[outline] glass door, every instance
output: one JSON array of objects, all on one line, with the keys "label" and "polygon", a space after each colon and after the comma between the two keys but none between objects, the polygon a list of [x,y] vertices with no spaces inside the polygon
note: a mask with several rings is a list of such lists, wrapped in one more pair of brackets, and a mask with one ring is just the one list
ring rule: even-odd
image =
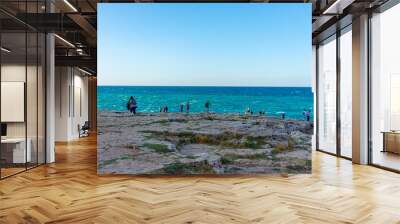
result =
[{"label": "glass door", "polygon": [[26,163],[31,161],[31,152],[26,150],[27,146],[26,99],[26,88],[27,68],[26,63],[27,57],[26,46],[27,41],[25,32],[2,32],[1,37],[1,87],[0,85],[1,93],[1,135],[1,177],[6,177],[26,170]]},{"label": "glass door", "polygon": [[[0,96],[0,112],[1,133],[0,156],[0,179],[4,178],[37,166],[45,162],[45,65],[46,56],[45,49],[46,40],[44,34],[25,24],[17,21],[10,27],[1,20],[14,21],[11,17],[0,12],[0,45],[1,49],[0,60]],[[18,7],[19,13],[44,13],[42,6],[45,1],[32,1],[30,2],[19,2]],[[0,5],[7,4],[2,2]]]}]

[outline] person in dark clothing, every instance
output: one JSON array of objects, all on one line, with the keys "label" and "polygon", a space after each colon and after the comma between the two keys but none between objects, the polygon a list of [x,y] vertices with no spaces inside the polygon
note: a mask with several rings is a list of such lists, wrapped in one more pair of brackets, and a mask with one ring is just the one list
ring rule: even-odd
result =
[{"label": "person in dark clothing", "polygon": [[309,123],[310,120],[311,110],[307,110],[309,111],[306,111],[305,116],[306,114],[306,119]]},{"label": "person in dark clothing", "polygon": [[187,101],[186,106],[186,112],[189,113],[190,109],[190,105],[189,101]]},{"label": "person in dark clothing", "polygon": [[205,103],[205,107],[207,114],[209,112],[210,104],[211,103],[207,100]]},{"label": "person in dark clothing", "polygon": [[136,114],[137,105],[136,101],[132,95],[128,101],[127,105],[128,109],[131,113]]},{"label": "person in dark clothing", "polygon": [[182,102],[180,105],[179,111],[182,113],[183,112],[183,108],[184,106]]},{"label": "person in dark clothing", "polygon": [[306,109],[303,109],[303,110],[302,114],[304,119],[306,120]]}]

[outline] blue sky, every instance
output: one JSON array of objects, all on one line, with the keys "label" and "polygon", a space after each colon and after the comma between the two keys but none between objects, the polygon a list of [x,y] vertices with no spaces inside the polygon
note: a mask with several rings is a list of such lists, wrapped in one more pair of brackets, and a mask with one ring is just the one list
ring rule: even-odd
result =
[{"label": "blue sky", "polygon": [[311,86],[311,4],[245,4],[138,4],[106,4],[99,4],[98,17],[98,85],[191,86]]}]

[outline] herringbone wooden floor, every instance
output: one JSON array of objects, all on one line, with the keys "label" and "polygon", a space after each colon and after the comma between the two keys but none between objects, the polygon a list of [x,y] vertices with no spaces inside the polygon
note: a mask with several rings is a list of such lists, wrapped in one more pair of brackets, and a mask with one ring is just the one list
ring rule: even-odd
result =
[{"label": "herringbone wooden floor", "polygon": [[342,223],[400,223],[400,175],[371,167],[354,165],[348,161],[317,152],[313,154],[313,175],[277,176],[195,177],[144,177],[122,176],[96,176],[96,139],[91,137],[80,141],[57,145],[57,163],[43,166],[19,175],[0,181],[0,223],[179,223]]}]

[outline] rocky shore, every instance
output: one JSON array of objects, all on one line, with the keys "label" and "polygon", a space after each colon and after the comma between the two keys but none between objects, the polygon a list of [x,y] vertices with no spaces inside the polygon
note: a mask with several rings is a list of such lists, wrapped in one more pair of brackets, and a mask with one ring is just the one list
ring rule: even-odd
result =
[{"label": "rocky shore", "polygon": [[134,115],[124,112],[114,112],[98,111],[98,174],[172,174],[176,175],[197,174],[237,174],[260,173],[311,173],[311,137],[313,129],[312,123],[294,120],[282,120],[277,118],[262,116],[250,116],[234,114],[223,114],[201,113],[196,114],[174,113],[141,113]]}]

